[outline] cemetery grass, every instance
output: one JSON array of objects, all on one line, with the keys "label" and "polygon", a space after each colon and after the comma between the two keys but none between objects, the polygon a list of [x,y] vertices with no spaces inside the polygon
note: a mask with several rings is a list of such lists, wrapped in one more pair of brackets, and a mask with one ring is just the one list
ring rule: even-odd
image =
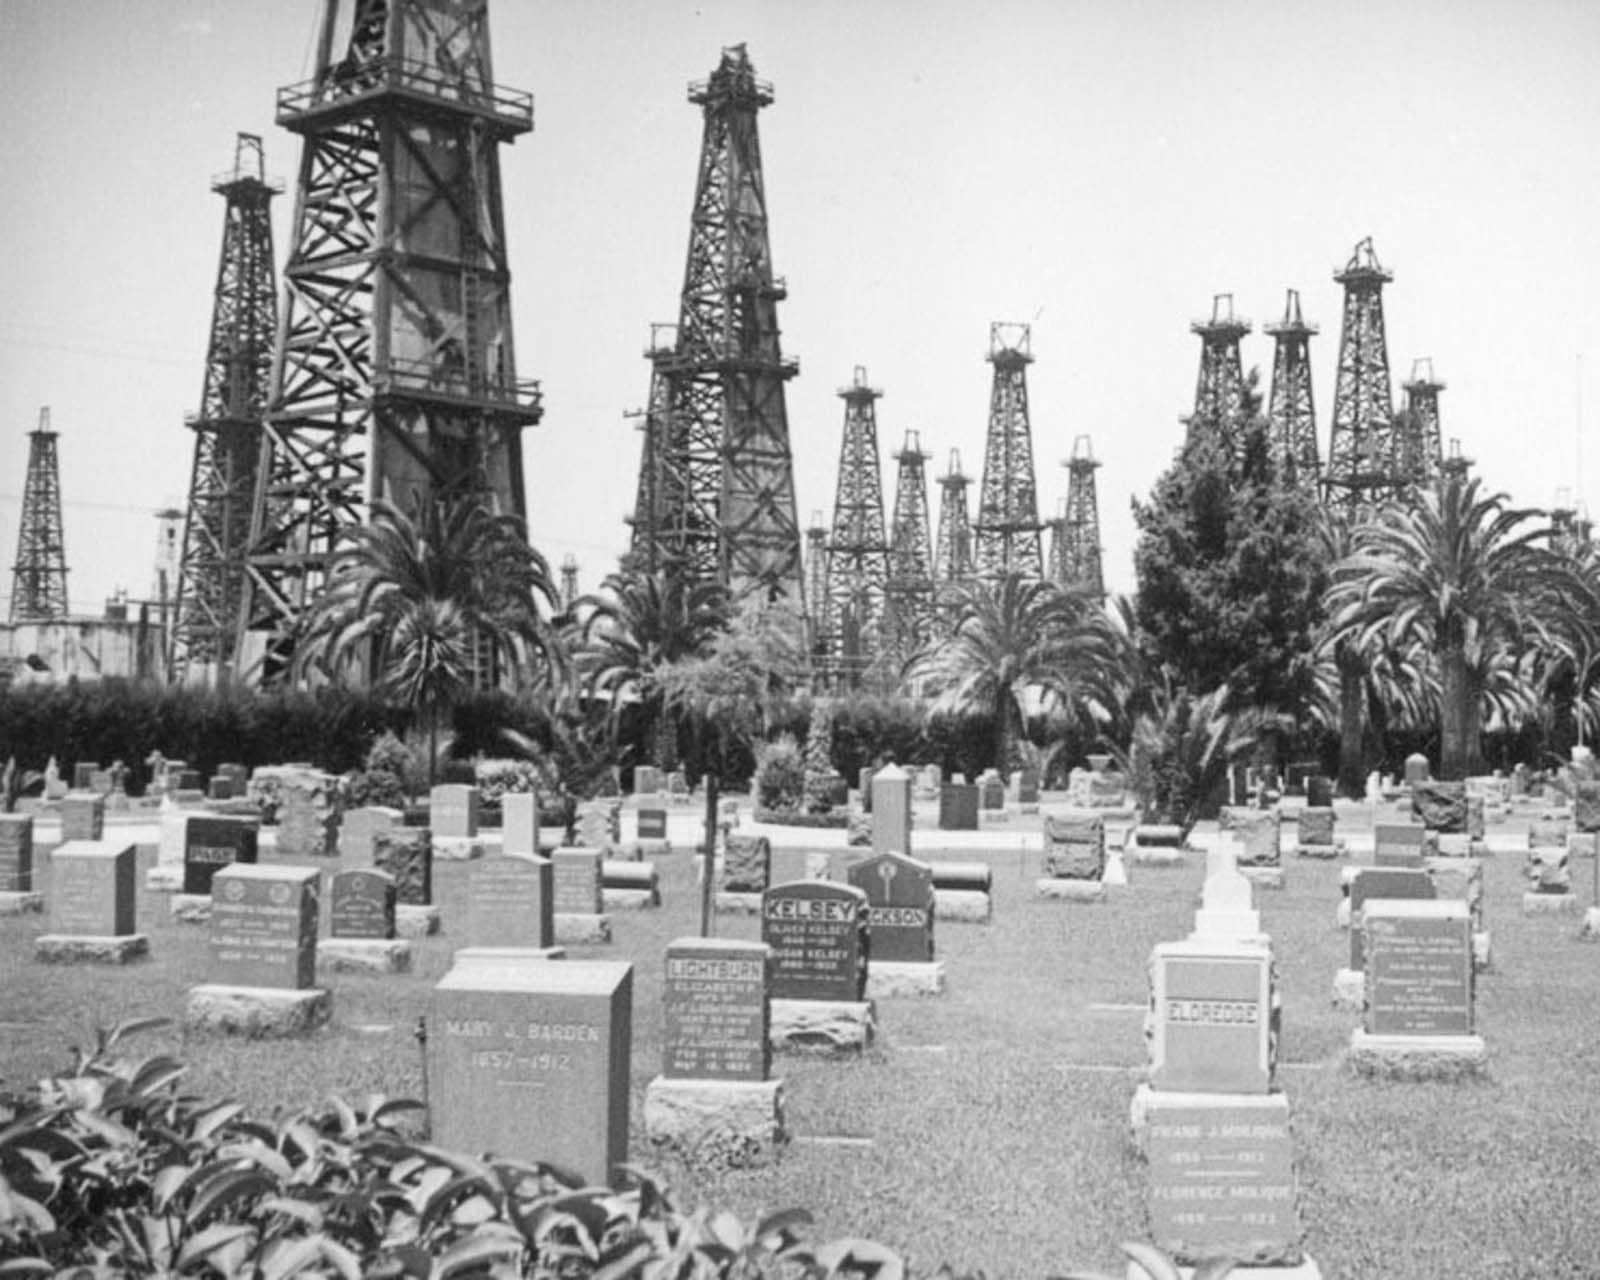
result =
[{"label": "cemetery grass", "polygon": [[[1180,871],[1130,869],[1131,882],[1099,907],[1039,901],[1032,892],[1038,856],[1015,849],[994,853],[995,913],[989,926],[940,922],[935,939],[949,979],[944,998],[879,1002],[879,1041],[856,1062],[780,1055],[772,1073],[784,1081],[793,1142],[765,1168],[719,1172],[688,1168],[650,1152],[639,1126],[644,1089],[660,1066],[662,955],[669,940],[698,931],[698,897],[690,856],[680,851],[660,860],[664,909],[613,914],[614,945],[568,951],[635,962],[631,1159],[665,1175],[681,1208],[727,1207],[746,1217],[798,1205],[814,1213],[819,1238],[859,1234],[897,1247],[922,1276],[944,1263],[999,1276],[1040,1277],[1079,1267],[1117,1267],[1117,1241],[1144,1237],[1144,1173],[1128,1142],[1128,1103],[1145,1061],[1142,1022],[1150,946],[1187,934],[1202,875],[1198,853]],[[1264,927],[1273,936],[1285,1017],[1278,1080],[1290,1100],[1306,1247],[1330,1278],[1574,1277],[1600,1275],[1600,1220],[1589,1203],[1600,1180],[1600,1094],[1592,1087],[1600,949],[1575,942],[1576,917],[1521,917],[1520,857],[1502,853],[1486,862],[1486,910],[1496,967],[1478,980],[1478,1023],[1490,1046],[1490,1078],[1478,1084],[1378,1084],[1355,1079],[1340,1061],[1356,1016],[1330,1008],[1331,982],[1349,944],[1334,922],[1339,864],[1286,859],[1287,889],[1257,894]],[[334,1022],[305,1040],[253,1041],[185,1032],[180,1021],[130,1043],[130,1053],[172,1052],[191,1066],[183,1088],[210,1097],[235,1097],[263,1116],[340,1096],[423,1096],[417,1025],[456,945],[468,866],[441,862],[434,871],[446,932],[418,943],[412,974],[382,978],[333,974]],[[186,988],[207,978],[206,928],[169,922],[165,897],[141,889],[155,849],[140,849],[139,927],[151,937],[152,959],[126,968],[50,967],[31,959],[42,917],[0,918],[0,1088],[17,1089],[70,1065],[70,1046],[90,1044],[94,1028],[135,1016],[181,1016]],[[758,938],[754,917],[720,917],[719,935]],[[776,851],[774,878],[798,877],[801,854]],[[1575,892],[1591,902],[1592,864],[1574,865]]]}]

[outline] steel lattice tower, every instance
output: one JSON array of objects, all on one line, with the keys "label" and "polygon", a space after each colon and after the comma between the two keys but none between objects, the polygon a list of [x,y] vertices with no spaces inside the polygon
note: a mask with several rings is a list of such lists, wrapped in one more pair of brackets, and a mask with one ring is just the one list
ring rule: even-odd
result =
[{"label": "steel lattice tower", "polygon": [[917,431],[907,431],[903,448],[894,454],[898,467],[890,543],[886,589],[886,647],[897,663],[902,663],[928,638],[933,612],[935,586],[925,468],[929,454],[921,450]]},{"label": "steel lattice tower", "polygon": [[1282,321],[1265,325],[1263,330],[1274,337],[1275,349],[1269,404],[1269,420],[1273,453],[1281,474],[1288,483],[1320,491],[1321,468],[1309,354],[1309,338],[1318,332],[1317,326],[1303,321],[1298,290],[1288,289]]},{"label": "steel lattice tower", "polygon": [[1439,394],[1447,385],[1434,378],[1431,358],[1424,357],[1414,360],[1410,379],[1402,384],[1406,399],[1404,409],[1397,421],[1394,438],[1396,473],[1411,484],[1427,484],[1439,474],[1445,462],[1439,410]]},{"label": "steel lattice tower", "polygon": [[650,498],[645,510],[636,509],[633,543],[634,560],[726,586],[732,599],[785,600],[803,613],[804,590],[784,387],[799,365],[781,354],[776,304],[786,296],[785,284],[772,273],[767,214],[756,115],[773,100],[772,86],[756,78],[743,44],[726,49],[708,80],[690,85],[689,100],[702,108],[704,129],[679,319],[671,350],[655,349],[640,492]]},{"label": "steel lattice tower", "polygon": [[243,557],[249,533],[261,447],[261,422],[267,406],[277,322],[277,307],[270,203],[283,184],[266,179],[261,137],[241,132],[236,137],[233,169],[214,177],[211,186],[225,201],[224,225],[199,411],[186,421],[195,434],[191,479],[175,582],[175,618],[168,651],[168,678],[182,679],[193,667],[204,664],[220,671],[231,662],[237,632],[243,576]]},{"label": "steel lattice tower", "polygon": [[942,490],[935,555],[935,579],[938,584],[969,580],[973,575],[972,532],[966,489],[973,479],[962,471],[959,450],[951,449],[949,456],[949,470],[937,480]]},{"label": "steel lattice tower", "polygon": [[1345,267],[1334,274],[1334,279],[1345,286],[1339,355],[1325,486],[1328,504],[1352,511],[1378,501],[1395,489],[1393,434],[1394,411],[1382,305],[1382,288],[1394,275],[1380,265],[1369,236],[1358,243]]},{"label": "steel lattice tower", "polygon": [[446,495],[470,495],[499,512],[526,518],[520,432],[541,417],[538,385],[516,377],[498,148],[532,129],[532,96],[494,85],[486,0],[356,0],[348,24],[340,24],[340,3],[325,6],[313,79],[278,91],[277,122],[303,137],[293,233],[251,524],[240,632],[273,639],[266,676],[284,655],[295,620],[322,584],[338,535],[368,518],[372,501],[384,498],[407,510]]},{"label": "steel lattice tower", "polygon": [[1191,322],[1191,331],[1201,338],[1202,349],[1192,413],[1184,419],[1190,444],[1200,439],[1210,439],[1223,443],[1231,453],[1237,446],[1243,413],[1243,380],[1240,351],[1241,338],[1251,331],[1251,322],[1234,316],[1232,293],[1215,294],[1210,320]]},{"label": "steel lattice tower", "polygon": [[885,589],[889,573],[890,542],[886,535],[875,407],[883,392],[868,385],[865,367],[855,366],[851,385],[837,392],[846,403],[831,533],[827,544],[826,601],[822,606],[828,657],[837,659],[845,676],[852,677],[870,663],[879,649]]},{"label": "steel lattice tower", "polygon": [[1026,366],[1032,362],[1030,325],[995,322],[991,324],[989,360],[994,369],[978,517],[974,525],[974,565],[977,575],[991,580],[1013,575],[1035,580],[1043,578],[1039,520],[1026,382]]},{"label": "steel lattice tower", "polygon": [[50,409],[42,406],[37,426],[29,435],[29,455],[23,495],[9,615],[12,623],[50,620],[67,617],[69,610],[66,577],[58,454],[56,444],[58,433],[51,429]]},{"label": "steel lattice tower", "polygon": [[1065,463],[1069,470],[1069,485],[1062,519],[1061,550],[1057,581],[1072,589],[1100,598],[1105,595],[1095,472],[1101,464],[1094,458],[1090,436],[1081,433],[1075,439],[1072,453]]},{"label": "steel lattice tower", "polygon": [[835,673],[828,657],[831,620],[827,612],[827,541],[829,530],[821,510],[814,510],[809,524],[804,531],[804,566],[806,578],[806,595],[811,611],[808,615],[807,649],[812,661],[813,674],[826,688]]}]

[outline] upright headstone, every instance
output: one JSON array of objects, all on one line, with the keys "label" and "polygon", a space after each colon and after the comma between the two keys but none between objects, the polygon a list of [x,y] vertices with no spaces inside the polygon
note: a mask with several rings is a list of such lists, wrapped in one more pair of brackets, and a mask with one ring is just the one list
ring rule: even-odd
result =
[{"label": "upright headstone", "polygon": [[479,792],[476,786],[457,784],[443,784],[433,787],[430,793],[429,824],[435,836],[444,839],[473,839],[479,835]]},{"label": "upright headstone", "polygon": [[1040,776],[1038,770],[1029,768],[1017,771],[1014,775],[1014,787],[1017,801],[1023,812],[1036,812],[1040,801]]},{"label": "upright headstone", "polygon": [[876,771],[869,765],[861,768],[859,772],[859,791],[862,811],[871,815],[873,802],[872,791],[872,783]]},{"label": "upright headstone", "polygon": [[663,791],[663,776],[661,771],[653,766],[641,765],[634,769],[634,792],[636,796],[655,796]]},{"label": "upright headstone", "polygon": [[667,777],[667,792],[669,796],[678,799],[688,798],[689,790],[686,774],[681,770],[672,770]]},{"label": "upright headstone", "polygon": [[104,833],[105,800],[102,796],[91,791],[75,789],[64,797],[60,804],[62,838],[63,842],[86,841],[100,841]]},{"label": "upright headstone", "polygon": [[1469,916],[1466,904],[1455,901],[1414,901],[1372,900],[1363,914],[1366,948],[1367,1004],[1363,1028],[1369,1035],[1406,1036],[1470,1036],[1475,1033],[1474,986]]},{"label": "upright headstone", "polygon": [[528,855],[508,854],[489,856],[473,865],[468,877],[466,935],[472,948],[499,948],[549,949],[554,946],[554,906],[553,867],[549,859]]},{"label": "upright headstone", "polygon": [[1581,780],[1574,783],[1573,812],[1573,820],[1576,831],[1584,833],[1593,833],[1600,832],[1600,782],[1588,780]]},{"label": "upright headstone", "polygon": [[52,935],[107,938],[136,935],[135,846],[123,840],[71,840],[57,847],[51,855],[51,877],[48,905],[49,930]]},{"label": "upright headstone", "polygon": [[741,836],[729,835],[726,841],[723,859],[723,871],[720,891],[725,894],[761,894],[768,890],[771,862],[771,843],[766,836]]},{"label": "upright headstone", "polygon": [[668,817],[666,808],[651,806],[638,808],[636,821],[638,841],[642,842],[666,842],[668,838]]},{"label": "upright headstone", "polygon": [[221,868],[237,863],[256,863],[258,856],[258,820],[243,817],[190,815],[185,827],[183,894],[210,895],[214,877]]},{"label": "upright headstone", "polygon": [[1395,824],[1381,823],[1374,826],[1375,864],[1381,867],[1419,867],[1423,866],[1425,830],[1422,826],[1414,824]]},{"label": "upright headstone", "polygon": [[628,1144],[633,980],[632,965],[616,962],[547,959],[510,950],[472,948],[456,952],[453,966],[433,990],[427,1048],[431,1080],[437,1082],[431,1102],[432,1140],[441,1147],[477,1157],[487,1153],[524,1162],[543,1161],[575,1171],[589,1183],[621,1185]]},{"label": "upright headstone", "polygon": [[1431,774],[1429,763],[1427,757],[1420,753],[1414,753],[1407,757],[1404,763],[1404,781],[1407,786],[1413,787],[1419,783],[1424,783],[1430,780]]},{"label": "upright headstone", "polygon": [[1433,900],[1436,896],[1436,887],[1432,877],[1424,867],[1393,867],[1358,868],[1348,884],[1349,915],[1351,928],[1349,968],[1353,971],[1365,971],[1364,933],[1361,924],[1365,907],[1371,900]]},{"label": "upright headstone", "polygon": [[98,765],[92,762],[78,761],[74,765],[71,789],[75,791],[92,791],[94,774],[98,771]]},{"label": "upright headstone", "polygon": [[1314,773],[1307,777],[1305,785],[1308,807],[1332,808],[1334,799],[1334,781],[1321,773]]},{"label": "upright headstone", "polygon": [[990,769],[979,778],[980,798],[980,807],[983,812],[1003,811],[1005,805],[1005,783],[997,771]]},{"label": "upright headstone", "polygon": [[600,849],[560,848],[552,854],[555,934],[557,943],[589,944],[609,942],[611,938],[610,921],[603,908],[603,854]]},{"label": "upright headstone", "polygon": [[1271,868],[1281,865],[1281,822],[1275,811],[1246,808],[1230,808],[1223,813],[1224,829],[1229,831],[1240,840],[1237,861],[1241,868]]},{"label": "upright headstone", "polygon": [[330,880],[330,933],[336,939],[394,940],[396,927],[396,891],[393,879],[384,872],[371,868],[351,868],[337,872]]},{"label": "upright headstone", "polygon": [[304,990],[314,986],[320,874],[315,868],[237,863],[218,870],[212,879],[211,966],[207,975],[214,984]]},{"label": "upright headstone", "polygon": [[873,849],[875,853],[895,852],[906,855],[911,853],[912,825],[912,788],[910,775],[895,764],[888,764],[871,779],[872,802],[870,809],[872,817]]},{"label": "upright headstone", "polygon": [[362,806],[345,811],[339,826],[338,845],[341,858],[359,864],[371,863],[374,853],[374,840],[377,832],[401,827],[404,815],[400,809],[387,806]]},{"label": "upright headstone", "polygon": [[277,813],[277,851],[280,858],[335,857],[340,807],[337,777],[315,769],[286,766],[281,773]]},{"label": "upright headstone", "polygon": [[1467,795],[1465,782],[1423,780],[1412,783],[1412,808],[1419,821],[1429,830],[1450,834],[1465,833],[1467,829]]},{"label": "upright headstone", "polygon": [[766,1081],[770,1067],[769,1014],[767,984],[770,951],[764,944],[732,939],[687,937],[674,940],[667,947],[662,1075],[670,1079]]},{"label": "upright headstone", "polygon": [[539,856],[539,798],[536,792],[508,792],[502,798],[502,849],[504,853],[528,856]]},{"label": "upright headstone", "polygon": [[952,782],[943,785],[940,792],[940,806],[939,825],[941,830],[977,830],[979,826],[979,801],[978,786]]},{"label": "upright headstone", "polygon": [[0,893],[29,894],[33,893],[33,816],[20,814],[0,814]]},{"label": "upright headstone", "polygon": [[869,905],[865,894],[857,888],[832,882],[796,881],[768,888],[762,899],[762,941],[771,948],[773,960],[771,995],[776,999],[845,1002],[862,1002],[867,977]]},{"label": "upright headstone", "polygon": [[48,760],[44,775],[43,795],[46,801],[57,801],[67,793],[67,788],[61,776],[59,767],[56,757],[52,756]]},{"label": "upright headstone", "polygon": [[1150,1084],[1162,1091],[1249,1094],[1266,1094],[1273,1079],[1272,992],[1271,954],[1263,944],[1193,941],[1156,944],[1151,957],[1153,1016]]},{"label": "upright headstone", "polygon": [[577,840],[580,845],[605,852],[613,851],[620,842],[620,803],[614,800],[602,798],[583,802],[578,807],[576,818],[576,830]]},{"label": "upright headstone", "polygon": [[863,892],[868,900],[870,961],[874,968],[885,963],[926,965],[934,962],[934,891],[933,870],[928,864],[888,851],[850,866],[847,872],[849,883]]},{"label": "upright headstone", "polygon": [[1043,866],[1047,877],[1099,881],[1103,877],[1106,861],[1105,819],[1096,811],[1075,809],[1045,817],[1043,825],[1044,855]]},{"label": "upright headstone", "polygon": [[1336,811],[1331,807],[1308,805],[1296,814],[1297,828],[1297,844],[1302,851],[1309,849],[1332,849],[1335,843]]}]

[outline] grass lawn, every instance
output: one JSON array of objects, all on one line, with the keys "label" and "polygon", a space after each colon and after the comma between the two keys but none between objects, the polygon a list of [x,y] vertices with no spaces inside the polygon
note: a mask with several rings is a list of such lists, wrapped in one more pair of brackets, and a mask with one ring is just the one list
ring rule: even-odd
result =
[{"label": "grass lawn", "polygon": [[[923,1276],[944,1262],[1001,1277],[1040,1277],[1078,1266],[1115,1267],[1118,1240],[1143,1238],[1143,1172],[1128,1139],[1128,1103],[1146,1058],[1141,1023],[1150,946],[1187,935],[1201,879],[1201,855],[1180,871],[1139,870],[1100,907],[1035,900],[1037,855],[1013,849],[988,854],[995,870],[995,915],[989,926],[940,923],[936,942],[949,979],[943,999],[879,1002],[879,1042],[859,1062],[777,1057],[795,1141],[770,1167],[707,1177],[653,1158],[636,1126],[631,1157],[664,1172],[684,1207],[712,1201],[747,1215],[801,1205],[817,1216],[819,1238],[863,1234],[899,1248]],[[1306,1246],[1330,1280],[1600,1276],[1600,1096],[1594,1067],[1600,1034],[1600,949],[1576,942],[1577,917],[1522,917],[1520,858],[1504,853],[1486,862],[1486,906],[1495,970],[1479,979],[1478,1022],[1491,1051],[1488,1082],[1457,1086],[1365,1083],[1341,1065],[1354,1016],[1331,1009],[1331,981],[1348,948],[1335,923],[1339,864],[1286,859],[1288,888],[1256,895],[1264,927],[1273,938],[1284,1005],[1279,1081],[1291,1102]],[[446,932],[417,944],[416,972],[399,978],[333,976],[334,1024],[304,1041],[252,1042],[165,1029],[130,1042],[133,1053],[173,1052],[192,1066],[185,1087],[272,1113],[335,1094],[419,1096],[422,1082],[415,1026],[459,939],[467,865],[438,863],[434,874]],[[96,1026],[139,1015],[181,1015],[186,988],[207,976],[207,930],[168,922],[165,897],[140,892],[139,927],[151,936],[152,960],[123,969],[48,967],[31,958],[42,917],[0,918],[0,1077],[13,1089],[63,1068]],[[689,855],[661,860],[664,908],[613,916],[614,945],[568,951],[635,962],[633,1115],[660,1063],[662,953],[669,939],[697,931],[698,899]],[[757,939],[755,918],[720,918],[721,935]],[[775,877],[799,876],[801,854],[777,851]],[[1591,865],[1574,865],[1576,892],[1591,902]],[[1013,820],[1012,829],[1037,835],[1037,819]],[[140,849],[140,884],[155,850]]]}]

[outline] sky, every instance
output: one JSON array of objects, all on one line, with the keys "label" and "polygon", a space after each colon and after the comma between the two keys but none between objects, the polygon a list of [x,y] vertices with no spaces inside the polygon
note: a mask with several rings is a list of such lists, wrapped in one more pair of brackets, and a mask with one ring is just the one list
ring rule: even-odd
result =
[{"label": "sky", "polygon": [[[1242,358],[1270,378],[1273,342],[1261,326],[1281,317],[1288,287],[1321,331],[1311,344],[1318,428],[1326,456],[1342,295],[1331,275],[1367,235],[1394,279],[1383,295],[1396,402],[1415,358],[1428,357],[1442,382],[1441,428],[1515,504],[1548,508],[1562,495],[1600,510],[1600,293],[1600,7],[1589,0],[1409,0],[1404,4],[1206,0],[490,0],[496,80],[535,95],[535,131],[501,151],[519,373],[543,381],[545,420],[524,435],[530,537],[555,566],[571,553],[592,590],[626,550],[640,439],[626,415],[647,398],[649,324],[676,320],[702,128],[685,90],[740,41],[777,98],[759,117],[774,267],[790,288],[779,308],[784,353],[800,362],[787,399],[800,524],[832,511],[846,387],[859,364],[884,394],[876,407],[886,506],[893,506],[895,452],[911,429],[930,453],[929,498],[953,448],[973,475],[981,468],[992,370],[986,362],[990,321],[1032,323],[1029,403],[1041,516],[1057,509],[1075,436],[1092,437],[1108,586],[1133,590],[1131,498],[1146,496],[1183,438],[1179,417],[1192,405],[1200,342],[1188,327],[1224,292],[1253,324]],[[160,507],[185,504],[215,280],[224,206],[209,182],[231,166],[237,131],[264,136],[269,171],[287,181],[274,221],[279,270],[289,249],[298,139],[273,125],[274,90],[309,76],[319,0],[0,0],[0,609],[9,599],[30,430],[47,404],[58,441],[72,610],[97,614],[111,591],[151,594]]]}]

